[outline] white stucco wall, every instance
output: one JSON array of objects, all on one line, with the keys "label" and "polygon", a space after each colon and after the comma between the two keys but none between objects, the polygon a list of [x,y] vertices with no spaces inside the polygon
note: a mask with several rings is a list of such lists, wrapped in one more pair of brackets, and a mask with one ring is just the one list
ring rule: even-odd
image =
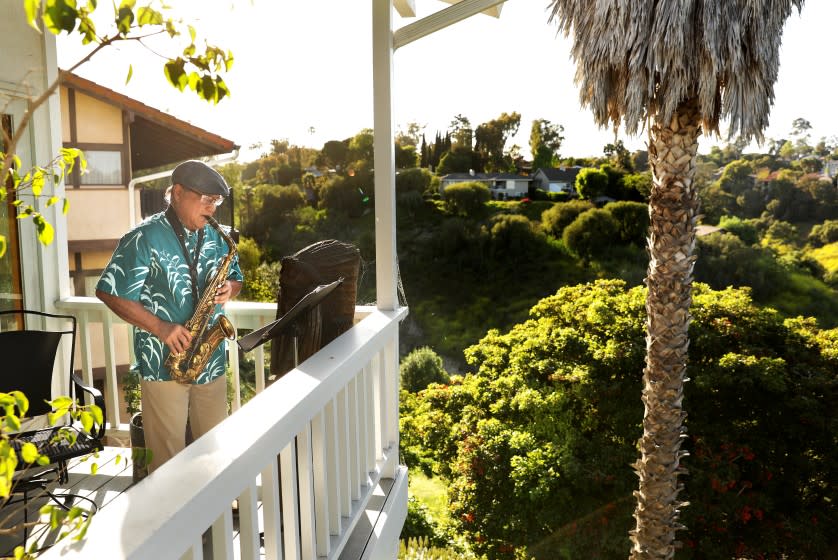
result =
[{"label": "white stucco wall", "polygon": [[[18,128],[24,117],[25,99],[37,97],[57,80],[58,75],[54,35],[47,33],[38,33],[26,23],[22,0],[0,0],[0,63],[0,107],[13,116],[13,127]],[[21,220],[20,227],[21,254],[26,256],[22,263],[23,271],[24,305],[29,308],[54,311],[53,302],[70,293],[66,244],[66,219],[60,211],[61,205],[45,207],[46,197],[35,198],[25,192],[21,197],[25,202],[33,204],[55,228],[55,238],[51,245],[45,246],[37,242],[36,232],[31,220]],[[24,168],[47,164],[57,155],[61,146],[61,129],[58,94],[51,97],[34,113],[16,149]],[[47,185],[44,194],[64,197],[63,185]]]}]

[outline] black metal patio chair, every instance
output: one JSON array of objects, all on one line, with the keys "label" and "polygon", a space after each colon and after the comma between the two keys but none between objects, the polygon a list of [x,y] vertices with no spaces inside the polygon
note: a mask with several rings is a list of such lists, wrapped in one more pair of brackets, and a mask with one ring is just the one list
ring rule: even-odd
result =
[{"label": "black metal patio chair", "polygon": [[[67,374],[69,384],[67,396],[75,401],[82,398],[81,393],[90,394],[93,403],[101,408],[104,420],[89,432],[63,418],[56,425],[8,434],[10,446],[18,452],[19,458],[13,481],[12,492],[13,498],[6,502],[3,508],[23,502],[24,526],[23,541],[25,546],[28,534],[28,504],[30,493],[37,491],[46,495],[62,508],[69,510],[68,501],[79,499],[84,500],[96,507],[90,498],[67,493],[50,492],[49,485],[66,483],[68,479],[68,460],[91,454],[103,449],[105,406],[101,392],[84,384],[73,370],[76,332],[76,318],[70,315],[59,315],[29,310],[0,311],[0,392],[22,391],[29,401],[28,418],[53,413],[48,401],[52,400],[53,375],[63,374],[55,366],[62,341],[70,344]],[[21,447],[28,442],[34,444],[40,454],[48,458],[49,464],[43,467],[26,463],[20,456]]]}]

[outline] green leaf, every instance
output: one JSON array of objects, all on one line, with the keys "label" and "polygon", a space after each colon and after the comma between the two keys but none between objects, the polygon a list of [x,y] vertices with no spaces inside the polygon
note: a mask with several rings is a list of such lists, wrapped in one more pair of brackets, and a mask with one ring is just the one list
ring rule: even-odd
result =
[{"label": "green leaf", "polygon": [[191,25],[188,24],[187,26],[190,37],[191,43],[195,44],[194,43],[196,38],[196,32],[195,28]]},{"label": "green leaf", "polygon": [[197,72],[191,72],[188,77],[188,84],[191,90],[198,91],[200,81],[201,77]]},{"label": "green leaf", "polygon": [[54,234],[55,234],[53,226],[41,216],[38,215],[34,217],[38,232],[38,238],[41,243],[45,245],[51,244],[54,239]]},{"label": "green leaf", "polygon": [[201,86],[199,94],[203,99],[217,103],[218,98],[217,91],[215,83],[210,75],[204,75],[201,80]]},{"label": "green leaf", "polygon": [[25,553],[25,550],[23,546],[19,545],[15,547],[14,552],[14,557],[16,560],[20,560],[24,557]]},{"label": "green leaf", "polygon": [[19,431],[21,426],[19,418],[14,414],[7,414],[5,418],[6,418],[6,422],[10,428],[14,431]]},{"label": "green leaf", "polygon": [[36,168],[34,173],[31,179],[32,183],[32,191],[35,196],[40,196],[42,192],[45,182],[45,176],[43,168]]},{"label": "green leaf", "polygon": [[91,475],[95,475],[98,471],[98,464],[96,463],[92,463],[90,469]]},{"label": "green leaf", "polygon": [[94,420],[98,424],[103,424],[104,422],[103,413],[101,408],[95,405],[90,405],[90,411]]},{"label": "green leaf", "polygon": [[7,241],[5,236],[1,234],[0,235],[0,258],[1,258],[5,255],[7,248]]},{"label": "green leaf", "polygon": [[63,198],[63,205],[62,212],[65,216],[68,212],[69,208],[69,200],[65,198],[64,200]]},{"label": "green leaf", "polygon": [[23,461],[29,464],[33,463],[38,459],[39,455],[38,450],[36,446],[30,442],[25,442],[21,447],[21,457]]},{"label": "green leaf", "polygon": [[49,207],[55,204],[59,201],[59,197],[55,196],[51,196],[47,201],[45,206]]},{"label": "green leaf", "polygon": [[78,31],[82,36],[82,44],[86,45],[97,40],[95,24],[86,12],[80,12]]},{"label": "green leaf", "polygon": [[23,392],[19,391],[11,391],[10,396],[14,398],[14,404],[19,410],[21,415],[25,415],[28,410],[29,406],[29,400]]},{"label": "green leaf", "polygon": [[171,60],[164,65],[164,73],[169,83],[176,87],[179,91],[183,91],[188,82],[184,68],[185,61],[180,58]]},{"label": "green leaf", "polygon": [[79,13],[75,6],[75,0],[50,0],[47,4],[44,13],[44,22],[48,30],[52,33],[57,35],[63,31],[70,33],[74,30]]},{"label": "green leaf", "polygon": [[91,414],[86,411],[81,411],[79,419],[85,432],[90,433],[93,427],[93,418]]},{"label": "green leaf", "polygon": [[125,6],[126,2],[123,2],[123,4],[119,9],[117,15],[116,24],[119,32],[124,35],[127,35],[130,31],[135,16],[131,7]]},{"label": "green leaf", "polygon": [[230,94],[229,90],[226,85],[226,84],[220,76],[216,76],[215,81],[216,88],[217,94],[217,98],[216,103],[221,101],[222,99]]},{"label": "green leaf", "polygon": [[72,398],[65,396],[59,396],[52,400],[47,403],[54,409],[64,409],[64,413],[74,404],[74,400]]},{"label": "green leaf", "polygon": [[138,8],[137,13],[137,21],[140,26],[147,25],[160,25],[163,23],[164,19],[161,13],[147,6]]},{"label": "green leaf", "polygon": [[[40,33],[40,29],[38,25],[37,20],[40,14],[40,0],[24,0],[24,8],[28,24],[34,29]],[[17,556],[17,549],[16,554]]]},{"label": "green leaf", "polygon": [[125,83],[128,84],[130,81],[132,77],[133,73],[133,68],[131,64],[129,64],[128,73],[126,77]]}]

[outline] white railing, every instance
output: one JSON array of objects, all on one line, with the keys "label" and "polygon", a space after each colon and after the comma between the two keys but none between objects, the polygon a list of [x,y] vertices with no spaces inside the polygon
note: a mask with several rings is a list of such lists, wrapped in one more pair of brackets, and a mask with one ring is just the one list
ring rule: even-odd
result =
[{"label": "white railing", "polygon": [[[358,307],[365,316],[360,322],[260,393],[215,428],[96,514],[85,539],[79,543],[57,545],[41,558],[202,559],[202,535],[211,529],[213,558],[281,559],[338,558],[358,524],[368,523],[365,511],[386,478],[389,495],[375,508],[382,513],[364,539],[370,539],[363,557],[396,557],[394,548],[407,510],[406,470],[398,464],[398,325],[407,314],[406,308],[388,312]],[[241,328],[251,328],[244,318],[252,317],[254,327],[264,323],[257,304],[239,304],[228,309]],[[63,301],[59,307],[92,319],[92,301]],[[240,534],[234,539],[231,503],[238,498]],[[383,549],[371,553],[377,539]],[[260,531],[265,541],[260,553]]]},{"label": "white railing", "polygon": [[[128,365],[134,358],[130,330],[124,327],[125,323],[108,309],[97,297],[69,297],[56,302],[56,309],[76,315],[78,323],[77,360],[75,366],[81,370],[83,380],[89,385],[93,385],[93,371],[95,364],[104,364],[105,376],[105,387],[106,419],[112,432],[127,432],[127,417],[120,413],[117,365]],[[261,327],[275,318],[277,304],[233,301],[226,304],[225,312],[238,330],[251,330]],[[241,407],[241,392],[239,370],[238,352],[228,352],[233,380],[234,394],[231,406],[234,411]],[[256,366],[256,392],[261,392],[265,388],[264,345],[252,350]],[[125,349],[122,355],[117,355],[117,336],[123,336]],[[368,307],[358,307],[356,315],[365,313]],[[228,348],[235,348],[235,342],[228,341]],[[119,334],[116,329],[117,325],[126,330]],[[62,386],[68,386],[69,379]]]}]

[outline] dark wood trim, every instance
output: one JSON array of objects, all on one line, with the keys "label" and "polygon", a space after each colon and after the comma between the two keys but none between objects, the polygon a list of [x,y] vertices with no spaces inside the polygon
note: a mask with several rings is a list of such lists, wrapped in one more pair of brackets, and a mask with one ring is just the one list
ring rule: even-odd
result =
[{"label": "dark wood trim", "polygon": [[73,253],[75,269],[70,275],[73,282],[75,295],[79,296],[85,294],[85,286],[84,281],[85,275],[83,274],[82,263],[82,256],[80,252],[75,252]]},{"label": "dark wood trim", "polygon": [[119,239],[90,239],[88,240],[72,240],[68,241],[68,251],[71,253],[82,253],[99,251],[104,252],[113,252],[118,245]]},{"label": "dark wood trim", "polygon": [[[75,147],[78,139],[77,128],[77,114],[75,94],[75,89],[71,88],[67,88],[68,111],[68,115],[70,127],[70,139],[68,143],[64,143],[64,147]],[[71,174],[70,183],[73,188],[79,188],[81,183],[79,166],[77,161]],[[67,182],[65,178],[65,187]]]},{"label": "dark wood trim", "polygon": [[124,149],[124,144],[112,143],[99,143],[88,142],[84,143],[76,143],[73,145],[83,150],[106,151],[118,151],[122,152]]},{"label": "dark wood trim", "polygon": [[123,139],[122,162],[122,172],[123,184],[127,186],[132,178],[131,155],[130,117],[127,110],[122,109],[122,116]]}]

